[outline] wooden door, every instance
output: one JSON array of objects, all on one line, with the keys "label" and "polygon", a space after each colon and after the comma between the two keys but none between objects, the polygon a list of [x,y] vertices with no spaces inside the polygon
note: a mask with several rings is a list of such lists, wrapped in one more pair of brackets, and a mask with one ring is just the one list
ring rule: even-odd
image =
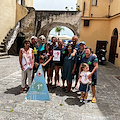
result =
[{"label": "wooden door", "polygon": [[109,60],[108,61],[114,64],[115,62],[115,56],[116,52],[117,44],[118,37],[116,36],[112,36],[111,38],[111,42],[109,54]]}]

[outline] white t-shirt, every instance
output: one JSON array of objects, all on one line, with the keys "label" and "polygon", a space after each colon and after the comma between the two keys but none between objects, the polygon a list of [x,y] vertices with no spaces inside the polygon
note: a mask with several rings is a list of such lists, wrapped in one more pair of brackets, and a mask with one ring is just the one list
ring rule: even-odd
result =
[{"label": "white t-shirt", "polygon": [[88,75],[91,73],[89,72],[82,71],[80,75],[81,77],[81,81],[83,84],[87,84],[90,80],[89,78],[88,80]]}]

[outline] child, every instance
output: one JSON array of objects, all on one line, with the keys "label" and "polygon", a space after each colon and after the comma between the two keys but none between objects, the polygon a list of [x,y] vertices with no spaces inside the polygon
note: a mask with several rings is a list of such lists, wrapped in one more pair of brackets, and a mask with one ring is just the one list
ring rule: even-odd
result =
[{"label": "child", "polygon": [[[87,102],[88,91],[90,90],[90,88],[89,84],[91,83],[91,79],[88,79],[88,75],[90,74],[89,69],[89,68],[88,64],[84,63],[83,62],[81,69],[80,80],[79,78],[80,85],[79,90],[81,91],[81,95],[80,102],[88,103]],[[85,92],[85,96],[83,96],[83,92]],[[84,102],[83,100],[84,98]]]},{"label": "child", "polygon": [[[38,70],[38,67],[39,65],[44,63],[45,61],[45,56],[41,55],[39,57],[39,63],[35,62],[35,66]],[[44,71],[44,67],[42,66],[43,71]]]}]

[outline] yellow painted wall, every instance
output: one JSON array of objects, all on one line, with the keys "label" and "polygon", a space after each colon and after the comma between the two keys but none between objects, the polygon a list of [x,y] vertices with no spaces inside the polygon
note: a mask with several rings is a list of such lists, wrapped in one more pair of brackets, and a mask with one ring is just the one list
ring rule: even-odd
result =
[{"label": "yellow painted wall", "polygon": [[78,0],[77,3],[79,6],[80,4],[80,9],[82,12],[83,14],[83,6],[85,1],[85,12],[84,17],[90,17],[92,13],[94,15],[91,17],[107,17],[108,15],[109,0],[98,0],[97,5],[98,6],[92,6],[92,0]]},{"label": "yellow painted wall", "polygon": [[85,41],[86,45],[92,48],[92,49],[95,53],[96,47],[96,41],[99,40],[104,41],[108,41],[108,33],[107,35],[109,28],[109,21],[107,20],[105,21],[101,20],[103,21],[99,20],[90,20],[90,25],[89,27],[85,27],[83,26],[84,20],[81,20],[81,24],[80,39],[81,41]]},{"label": "yellow painted wall", "polygon": [[28,7],[33,7],[33,0],[25,0],[25,6]]},{"label": "yellow painted wall", "polygon": [[120,67],[120,49],[119,45],[120,41],[120,26],[119,28],[120,24],[120,17],[110,20],[110,33],[109,38],[110,40],[113,33],[113,31],[116,27],[118,31],[118,36],[117,49],[116,53],[118,53],[118,58],[115,58],[115,65]]},{"label": "yellow painted wall", "polygon": [[97,5],[98,6],[92,6],[92,2],[91,5],[91,14],[93,14],[92,18],[93,17],[108,17],[108,12],[109,4],[109,0],[98,0]]},{"label": "yellow painted wall", "polygon": [[25,16],[26,16],[28,12],[26,8],[23,7],[17,3],[16,9],[17,7],[16,12],[16,23]]},{"label": "yellow painted wall", "polygon": [[77,0],[77,5],[81,6],[80,7],[80,11],[84,10],[83,9],[83,0]]},{"label": "yellow painted wall", "polygon": [[[111,41],[111,37],[113,33],[113,31],[116,27],[118,30],[118,38],[117,49],[116,53],[118,53],[118,58],[115,58],[115,65],[119,67],[120,67],[120,49],[119,45],[120,41],[120,15],[111,18],[107,18],[108,14],[108,9],[110,4],[110,16],[116,15],[116,14],[120,13],[120,0],[111,0],[113,2],[110,2],[110,0],[102,0],[98,0],[98,2],[97,6],[92,6],[92,3],[91,6],[90,10],[89,7],[85,10],[87,11],[85,15],[89,14],[93,14],[92,18],[91,16],[90,16],[86,18],[86,16],[82,17],[81,20],[81,24],[80,39],[81,41],[85,41],[87,46],[91,47],[94,52],[95,52],[96,48],[96,44],[97,40],[108,41],[107,48],[107,52],[106,56],[108,61],[109,55],[109,53]],[[85,6],[89,6],[89,0],[87,3],[86,0],[78,0],[78,4],[80,5],[80,11],[81,9],[83,13],[83,5],[84,1],[85,1],[87,5]],[[90,19],[90,26],[88,27],[83,27],[84,19]]]},{"label": "yellow painted wall", "polygon": [[112,16],[116,14],[120,13],[120,0],[110,0],[112,1],[110,5],[110,15]]},{"label": "yellow painted wall", "polygon": [[0,0],[0,43],[1,43],[9,31],[9,30],[14,28],[17,22],[25,16],[27,15],[27,9],[19,5],[16,0]]},{"label": "yellow painted wall", "polygon": [[16,20],[16,0],[3,0],[5,1],[1,0],[0,1],[0,43],[1,43],[6,35],[10,29],[14,27]]}]

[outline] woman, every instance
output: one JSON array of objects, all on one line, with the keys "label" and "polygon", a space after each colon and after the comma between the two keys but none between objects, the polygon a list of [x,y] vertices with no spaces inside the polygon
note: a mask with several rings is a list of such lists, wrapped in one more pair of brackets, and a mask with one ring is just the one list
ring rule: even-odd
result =
[{"label": "woman", "polygon": [[67,88],[66,92],[69,92],[71,88],[72,84],[72,80],[74,76],[73,74],[74,74],[76,66],[77,60],[77,58],[76,53],[74,57],[71,56],[71,55],[73,51],[73,49],[71,45],[69,45],[66,47],[64,60],[63,67],[62,78],[63,82],[65,80],[67,80]]},{"label": "woman", "polygon": [[61,69],[61,73],[62,73],[62,69],[63,63],[64,58],[63,58],[65,51],[65,47],[63,47],[63,41],[62,40],[58,40],[58,47],[54,50],[59,50],[60,52],[60,61],[54,61],[55,67],[55,83],[54,87],[56,87],[56,83],[58,79],[58,84],[60,87],[59,74],[59,69]]},{"label": "woman", "polygon": [[21,86],[22,88],[20,92],[22,93],[25,89],[25,83],[26,75],[27,73],[28,81],[28,90],[31,85],[32,73],[32,71],[34,63],[34,55],[33,50],[34,49],[30,48],[30,41],[27,39],[26,39],[23,41],[24,47],[25,48],[21,48],[20,51],[19,56],[19,60],[22,71],[22,85]]},{"label": "woman", "polygon": [[37,60],[38,64],[39,62],[39,56],[41,52],[41,51],[45,50],[45,36],[43,35],[41,35],[38,40],[38,45],[39,43],[38,47]]},{"label": "woman", "polygon": [[49,86],[50,82],[51,74],[52,63],[53,53],[50,49],[50,45],[51,44],[47,43],[45,45],[45,50],[44,50],[39,54],[45,56],[45,62],[42,64],[41,64],[45,69],[46,72],[47,70],[47,84],[48,82],[47,86],[49,91]]}]

